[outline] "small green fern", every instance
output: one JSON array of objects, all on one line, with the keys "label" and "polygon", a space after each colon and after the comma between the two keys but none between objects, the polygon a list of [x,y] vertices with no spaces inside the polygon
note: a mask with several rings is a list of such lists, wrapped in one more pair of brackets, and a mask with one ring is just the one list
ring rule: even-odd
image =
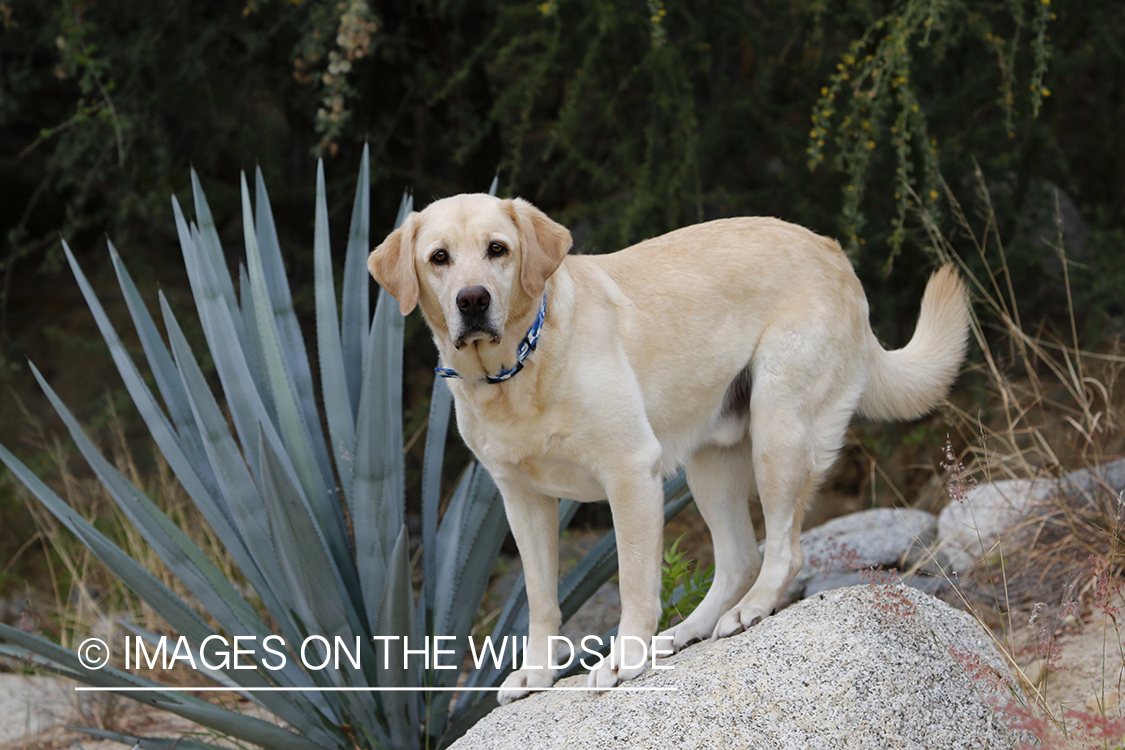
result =
[{"label": "small green fern", "polygon": [[664,604],[658,629],[661,631],[671,626],[673,618],[685,619],[700,604],[707,592],[714,574],[714,564],[701,570],[696,561],[688,559],[678,546],[684,535],[680,535],[664,553],[664,563],[662,567],[662,589],[661,600]]}]

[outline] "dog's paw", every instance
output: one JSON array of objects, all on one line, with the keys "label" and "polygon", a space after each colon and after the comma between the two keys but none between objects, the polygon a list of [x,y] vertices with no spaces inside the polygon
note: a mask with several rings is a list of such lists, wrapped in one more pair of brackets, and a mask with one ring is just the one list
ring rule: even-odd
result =
[{"label": "dog's paw", "polygon": [[647,650],[638,638],[622,641],[617,641],[609,656],[605,657],[599,665],[590,671],[587,683],[588,687],[600,689],[610,689],[619,683],[633,679],[643,673],[648,665]]},{"label": "dog's paw", "polygon": [[735,607],[723,615],[716,625],[712,634],[713,639],[725,638],[734,635],[758,624],[768,615],[769,611],[755,605],[745,605]]},{"label": "dog's paw", "polygon": [[497,698],[500,705],[505,705],[525,696],[537,689],[550,687],[554,681],[554,671],[545,669],[520,669],[510,674],[502,684]]},{"label": "dog's paw", "polygon": [[658,634],[656,641],[659,650],[657,656],[666,656],[670,653],[677,653],[684,648],[694,643],[702,641],[711,635],[712,629],[708,628],[706,632],[701,632],[689,619]]}]

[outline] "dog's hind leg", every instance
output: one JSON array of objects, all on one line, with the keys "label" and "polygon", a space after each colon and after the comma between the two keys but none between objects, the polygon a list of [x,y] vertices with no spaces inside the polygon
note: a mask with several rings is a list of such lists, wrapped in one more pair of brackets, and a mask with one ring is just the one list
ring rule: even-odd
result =
[{"label": "dog's hind leg", "polygon": [[803,561],[800,540],[803,515],[813,494],[837,456],[864,382],[855,368],[825,366],[825,362],[847,362],[847,351],[835,346],[832,337],[814,332],[801,338],[789,329],[780,329],[781,335],[762,345],[754,364],[754,387],[749,408],[754,473],[765,521],[766,539],[762,569],[748,593],[719,620],[712,635],[717,638],[731,635],[757,623],[774,609],[782,593],[800,570]]},{"label": "dog's hind leg", "polygon": [[800,546],[800,535],[803,512],[815,487],[811,456],[799,416],[777,404],[756,404],[752,411],[751,433],[753,442],[754,470],[765,521],[766,537],[763,566],[753,585],[737,604],[719,619],[712,635],[717,638],[729,636],[755,624],[771,612],[785,588],[800,569],[803,561]]},{"label": "dog's hind leg", "polygon": [[[697,506],[711,533],[715,556],[715,573],[713,582],[705,598],[685,620],[660,634],[672,638],[671,647],[677,651],[695,641],[710,637],[720,616],[734,606],[750,588],[759,572],[761,561],[749,508],[749,499],[754,483],[749,434],[740,443],[729,447],[707,446],[692,455],[686,465],[687,481]],[[661,641],[660,648],[666,648],[669,642]]]}]

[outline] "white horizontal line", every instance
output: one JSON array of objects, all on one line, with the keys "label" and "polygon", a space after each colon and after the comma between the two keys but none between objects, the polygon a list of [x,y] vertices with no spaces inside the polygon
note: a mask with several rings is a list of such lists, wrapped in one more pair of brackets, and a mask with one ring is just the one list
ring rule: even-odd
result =
[{"label": "white horizontal line", "polygon": [[[262,692],[498,692],[505,688],[493,687],[298,687],[282,687],[278,686],[247,688],[211,687],[107,687],[75,686],[74,691],[93,692],[230,692],[239,693]],[[610,688],[584,687],[567,687],[526,688],[530,692],[564,691],[623,692],[676,692],[679,687],[644,687],[622,686]]]}]

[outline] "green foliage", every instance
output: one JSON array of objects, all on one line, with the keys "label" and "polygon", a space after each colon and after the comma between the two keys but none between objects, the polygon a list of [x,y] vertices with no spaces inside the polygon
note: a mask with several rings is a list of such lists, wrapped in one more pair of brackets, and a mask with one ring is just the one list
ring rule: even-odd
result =
[{"label": "green foliage", "polygon": [[[996,56],[1000,79],[998,102],[1008,138],[1015,138],[1016,97],[1013,90],[1023,34],[1031,27],[1030,105],[1033,117],[1037,116],[1044,96],[1050,93],[1043,85],[1049,55],[1046,32],[1051,0],[1011,0],[997,12],[992,4],[938,0],[904,0],[869,25],[864,33],[848,45],[814,108],[808,149],[808,165],[813,169],[825,159],[825,140],[834,129],[838,154],[834,164],[849,177],[844,189],[842,217],[850,253],[858,252],[865,220],[859,205],[868,182],[871,159],[881,139],[889,138],[895,155],[894,197],[896,212],[888,267],[904,242],[907,213],[913,204],[936,215],[940,175],[937,140],[931,137],[917,70],[925,67],[924,55],[940,62],[977,41]],[[1011,28],[1008,38],[998,28],[1005,20]],[[1033,16],[1028,24],[1028,5]],[[989,15],[1003,16],[994,21]]]},{"label": "green foliage", "polygon": [[684,619],[691,614],[702,601],[708,590],[714,574],[714,564],[704,569],[700,569],[696,561],[687,558],[685,553],[677,548],[683,538],[681,534],[664,553],[664,561],[662,567],[662,587],[661,600],[664,605],[657,631],[667,629],[672,623],[673,618]]},{"label": "green foliage", "polygon": [[[611,205],[583,212],[583,217],[600,223],[611,212],[614,224],[597,238],[608,249],[650,234],[703,219],[699,152],[700,131],[690,75],[697,70],[706,44],[702,24],[683,13],[672,15],[664,2],[650,2],[644,7],[608,0],[585,3],[553,1],[541,4],[501,3],[490,35],[473,52],[466,63],[437,94],[436,100],[454,103],[481,64],[499,85],[485,117],[456,135],[458,158],[464,158],[498,130],[504,146],[500,167],[511,193],[530,183],[539,184],[537,200],[580,185],[608,198]],[[688,22],[686,43],[671,36],[667,27]]]}]

